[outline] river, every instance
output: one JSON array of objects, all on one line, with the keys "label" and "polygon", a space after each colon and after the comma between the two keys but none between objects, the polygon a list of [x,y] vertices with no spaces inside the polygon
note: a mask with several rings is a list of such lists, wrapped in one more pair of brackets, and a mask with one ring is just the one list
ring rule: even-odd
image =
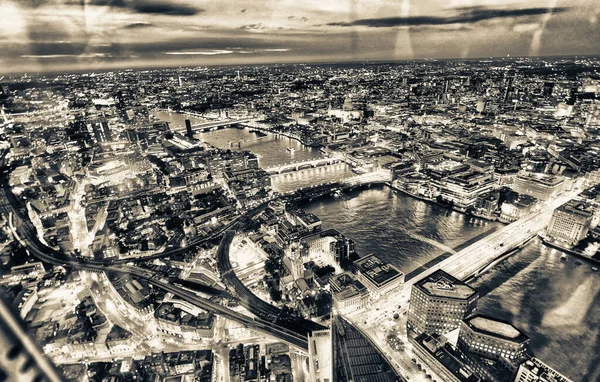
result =
[{"label": "river", "polygon": [[[224,149],[241,150],[249,150],[259,157],[259,163],[262,168],[267,168],[283,164],[306,161],[323,157],[322,153],[316,148],[305,146],[298,141],[281,135],[269,133],[262,137],[250,132],[248,128],[240,129],[230,128],[195,134],[195,138],[203,141],[213,146]],[[272,180],[273,189],[280,192],[287,191],[351,177],[355,175],[345,163],[340,163],[334,165],[307,169],[295,172],[273,175]],[[172,128],[185,126],[185,119],[190,119],[192,124],[206,122],[201,119],[175,112],[155,111],[151,113],[161,120],[168,121]],[[231,147],[230,142],[236,143],[241,142],[240,148],[235,144]]]},{"label": "river", "polygon": [[[592,272],[590,264],[577,265],[572,257],[562,262],[558,251],[547,249],[537,240],[533,240],[515,254],[475,281],[472,285],[479,290],[482,296],[478,305],[479,312],[510,321],[532,338],[530,347],[536,356],[574,381],[600,381],[600,319],[600,274]],[[384,187],[348,192],[337,198],[323,198],[304,205],[305,209],[321,218],[325,229],[334,228],[356,241],[359,254],[373,253],[408,273],[434,259],[443,253],[459,249],[468,242],[500,228],[501,224],[478,219],[409,197]],[[246,140],[241,149],[249,149],[259,156],[262,167],[321,157],[321,152],[312,148],[303,148],[299,142],[271,134],[260,140],[246,129],[225,129],[196,135],[214,146],[227,148],[230,141]],[[354,175],[344,164],[321,169],[308,169],[294,173],[276,175],[272,178],[274,189],[284,190]],[[184,116],[164,113],[161,118],[183,125]],[[292,153],[287,147],[296,148]]]},{"label": "river", "polygon": [[[598,362],[600,343],[600,274],[592,271],[590,264],[577,265],[574,258],[568,257],[566,261],[560,259],[561,253],[547,248],[535,238],[512,256],[472,283],[482,296],[478,304],[478,312],[510,321],[531,338],[530,348],[537,357],[575,381],[600,381],[600,366]],[[320,217],[325,228],[335,228],[354,240],[360,254],[374,253],[408,273],[443,253],[485,233],[498,229],[502,225],[470,217],[398,193],[386,187],[348,193],[337,199],[331,198],[322,199],[306,204],[304,208]]]}]

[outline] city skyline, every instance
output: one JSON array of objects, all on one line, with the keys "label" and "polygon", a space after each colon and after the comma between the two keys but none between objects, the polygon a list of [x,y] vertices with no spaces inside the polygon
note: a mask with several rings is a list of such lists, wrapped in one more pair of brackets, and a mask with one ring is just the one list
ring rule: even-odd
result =
[{"label": "city skyline", "polygon": [[436,1],[294,1],[268,2],[234,1],[230,2],[210,1],[197,2],[184,0],[160,2],[149,0],[39,0],[17,1],[3,0],[0,4],[0,64],[6,73],[165,67],[243,64],[406,60],[432,58],[472,58],[518,56],[594,55],[600,53],[600,43],[596,37],[600,32],[600,5],[590,0],[538,0],[532,1],[456,0],[441,4]]}]

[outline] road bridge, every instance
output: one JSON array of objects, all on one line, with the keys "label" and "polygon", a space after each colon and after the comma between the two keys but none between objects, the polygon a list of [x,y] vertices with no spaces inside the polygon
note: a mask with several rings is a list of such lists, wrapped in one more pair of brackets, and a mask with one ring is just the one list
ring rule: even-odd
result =
[{"label": "road bridge", "polygon": [[332,157],[328,158],[318,158],[313,160],[293,162],[275,166],[263,169],[270,174],[279,174],[287,172],[298,171],[302,169],[313,168],[323,166],[331,165],[336,163],[345,162],[344,157]]},{"label": "road bridge", "polygon": [[[234,119],[214,121],[202,123],[192,124],[192,130],[195,132],[204,132],[216,130],[229,127],[234,125],[252,122],[252,118],[245,118],[243,119]],[[173,131],[186,131],[186,126],[176,127],[172,128]]]}]

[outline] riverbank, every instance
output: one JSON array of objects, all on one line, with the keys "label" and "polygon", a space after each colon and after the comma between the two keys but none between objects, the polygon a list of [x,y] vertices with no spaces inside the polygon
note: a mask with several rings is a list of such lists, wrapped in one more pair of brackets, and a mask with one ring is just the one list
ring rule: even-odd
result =
[{"label": "riverbank", "polygon": [[279,131],[269,128],[252,124],[254,125],[246,124],[239,124],[249,129],[253,129],[278,135],[286,137],[297,141],[303,145],[307,146],[312,147],[305,142],[299,137],[295,135],[288,133]]},{"label": "riverbank", "polygon": [[395,186],[390,182],[386,182],[385,185],[396,191],[400,192],[406,195],[416,199],[443,207],[453,211],[461,213],[467,216],[479,218],[485,220],[492,222],[497,222],[505,224],[509,224],[495,217],[490,217],[483,215],[472,213],[466,211],[447,204],[441,203],[434,199],[428,198],[420,195],[414,194]]},{"label": "riverbank", "polygon": [[541,237],[542,244],[548,247],[564,252],[568,254],[579,258],[585,260],[589,261],[597,265],[600,265],[600,259],[595,258],[587,256],[583,254],[578,251],[558,245],[558,244],[547,241],[545,238]]}]

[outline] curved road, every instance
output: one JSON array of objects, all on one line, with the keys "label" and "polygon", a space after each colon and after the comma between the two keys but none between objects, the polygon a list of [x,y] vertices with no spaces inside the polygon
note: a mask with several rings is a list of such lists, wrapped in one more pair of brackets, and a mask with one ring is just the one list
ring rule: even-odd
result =
[{"label": "curved road", "polygon": [[[278,338],[290,344],[305,350],[307,349],[307,338],[305,332],[292,325],[281,326],[275,323],[259,318],[253,319],[201,297],[183,287],[174,285],[157,278],[154,272],[141,268],[132,266],[80,259],[74,259],[47,246],[38,239],[36,229],[28,218],[22,218],[22,214],[26,214],[26,210],[12,192],[5,176],[3,176],[2,187],[2,193],[4,197],[0,202],[0,212],[4,213],[11,218],[10,226],[17,238],[29,251],[35,257],[50,264],[66,266],[77,269],[83,269],[102,272],[107,271],[122,273],[145,279],[150,283],[167,291],[187,301],[204,309],[212,311],[234,321],[240,322],[250,328]],[[170,254],[184,249],[168,252]],[[250,212],[256,213],[256,209]]]},{"label": "curved road", "polygon": [[322,330],[327,328],[312,321],[300,318],[283,317],[281,309],[270,304],[258,297],[248,289],[236,275],[232,267],[229,256],[230,249],[233,238],[235,235],[235,231],[228,231],[223,237],[219,246],[217,254],[218,258],[217,265],[222,279],[224,283],[232,288],[239,299],[240,304],[257,316],[267,319],[283,327],[303,333],[305,336],[309,333],[315,330]]}]

